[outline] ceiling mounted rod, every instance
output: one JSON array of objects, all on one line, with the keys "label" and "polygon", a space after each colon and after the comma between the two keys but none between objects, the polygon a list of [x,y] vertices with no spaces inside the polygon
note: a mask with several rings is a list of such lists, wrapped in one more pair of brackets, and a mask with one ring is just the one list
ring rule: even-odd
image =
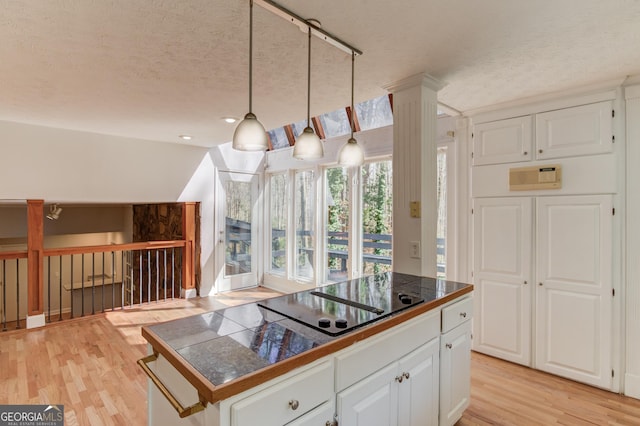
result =
[{"label": "ceiling mounted rod", "polygon": [[310,21],[303,18],[280,5],[270,0],[254,0],[255,4],[277,15],[299,27],[306,32],[307,28],[311,29],[311,33],[315,36],[350,55],[353,53],[356,55],[362,55],[362,51],[354,47],[343,41],[319,27]]}]

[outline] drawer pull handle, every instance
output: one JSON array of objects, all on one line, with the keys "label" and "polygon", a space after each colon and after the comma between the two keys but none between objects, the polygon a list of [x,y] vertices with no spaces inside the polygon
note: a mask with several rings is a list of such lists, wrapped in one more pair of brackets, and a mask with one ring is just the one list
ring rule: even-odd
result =
[{"label": "drawer pull handle", "polygon": [[299,401],[297,400],[290,400],[289,403],[290,408],[295,411],[296,410],[298,409],[299,405]]},{"label": "drawer pull handle", "polygon": [[447,343],[446,345],[445,343],[445,347],[448,349],[451,349],[452,348],[452,344],[451,343]]},{"label": "drawer pull handle", "polygon": [[183,407],[179,401],[174,397],[168,389],[157,376],[149,367],[148,364],[157,360],[158,354],[154,352],[154,353],[144,358],[138,360],[137,363],[143,370],[178,413],[180,418],[184,418],[204,410],[208,402],[199,393],[199,399],[200,401],[188,407]]},{"label": "drawer pull handle", "polygon": [[461,312],[460,315],[462,318],[466,318],[467,314],[466,312]]},{"label": "drawer pull handle", "polygon": [[399,377],[398,375],[395,379],[398,383],[402,383],[402,382],[404,378],[401,374]]},{"label": "drawer pull handle", "polygon": [[404,372],[403,374],[404,378],[409,379],[410,377],[410,376],[409,372]]}]

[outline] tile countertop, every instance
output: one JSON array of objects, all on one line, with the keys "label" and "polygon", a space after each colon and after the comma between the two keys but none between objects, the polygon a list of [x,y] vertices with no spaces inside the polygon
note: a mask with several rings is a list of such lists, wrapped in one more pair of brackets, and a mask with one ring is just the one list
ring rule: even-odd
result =
[{"label": "tile countertop", "polygon": [[396,273],[386,273],[331,285],[337,287],[359,288],[359,298],[369,300],[382,290],[388,291],[400,289],[404,292],[421,297],[423,302],[338,336],[331,336],[261,307],[256,302],[192,316],[142,328],[142,334],[156,352],[165,357],[198,391],[202,399],[213,403],[227,398],[355,343],[394,326],[472,291],[473,287],[468,284]]}]

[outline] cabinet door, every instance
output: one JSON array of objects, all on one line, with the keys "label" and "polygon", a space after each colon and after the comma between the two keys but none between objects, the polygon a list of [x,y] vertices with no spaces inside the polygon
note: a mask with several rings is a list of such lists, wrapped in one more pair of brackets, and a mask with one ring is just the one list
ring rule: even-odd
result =
[{"label": "cabinet door", "polygon": [[438,424],[439,395],[439,339],[435,338],[430,342],[406,356],[399,361],[398,377],[402,376],[403,380],[398,387],[398,426],[434,426]]},{"label": "cabinet door", "polygon": [[333,364],[328,360],[323,362],[288,378],[252,395],[233,403],[231,407],[231,426],[252,426],[261,424],[270,425],[282,425],[299,417],[332,398],[334,386],[333,375]]},{"label": "cabinet door", "polygon": [[376,373],[337,394],[337,408],[339,424],[353,426],[397,426],[397,417],[398,391],[395,379],[397,373],[398,363],[394,363],[380,370]]},{"label": "cabinet door", "polygon": [[537,270],[538,284],[536,288],[536,368],[582,382],[604,388],[612,388],[611,369],[612,283],[612,200],[610,195],[595,196],[555,197],[539,197],[537,204]]},{"label": "cabinet door", "polygon": [[486,123],[481,123],[474,126],[473,133],[473,139],[474,143],[473,152],[473,165],[480,165],[527,161],[532,158],[531,148],[532,138],[532,121],[530,116],[515,118]]},{"label": "cabinet door", "polygon": [[595,154],[611,152],[613,147],[612,136],[612,101],[598,103],[536,114],[536,159],[544,159]]},{"label": "cabinet door", "polygon": [[286,426],[323,426],[331,423],[334,419],[334,406],[333,401],[329,401],[314,409],[297,419],[287,424]]},{"label": "cabinet door", "polygon": [[532,295],[531,284],[532,198],[505,198],[475,199],[473,208],[474,238],[473,274],[474,278],[474,350],[527,366],[531,366],[531,315]]},{"label": "cabinet door", "polygon": [[470,375],[471,347],[471,321],[467,321],[450,331],[442,335],[440,342],[440,405],[439,422],[440,426],[447,426],[452,425],[460,419],[465,409],[470,405],[470,388],[471,384]]}]

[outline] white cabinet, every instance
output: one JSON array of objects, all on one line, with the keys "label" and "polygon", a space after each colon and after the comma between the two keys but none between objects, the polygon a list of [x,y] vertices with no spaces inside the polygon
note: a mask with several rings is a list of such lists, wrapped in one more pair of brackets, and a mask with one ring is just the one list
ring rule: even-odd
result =
[{"label": "white cabinet", "polygon": [[[475,124],[473,131],[473,166],[528,161],[608,153],[613,151],[612,110],[612,101],[606,101],[534,114],[526,116]],[[535,129],[531,126],[534,119]]]},{"label": "white cabinet", "polygon": [[536,124],[536,158],[541,160],[554,158],[606,153],[612,151],[613,144],[612,137],[612,101],[607,101],[594,104],[580,106],[542,113],[535,116]]},{"label": "white cabinet", "polygon": [[273,425],[283,425],[310,411],[333,397],[333,363],[328,360],[319,365],[315,366],[278,383],[262,391],[247,397],[231,405],[231,426],[253,426],[258,424]]},{"label": "white cabinet", "polygon": [[612,388],[611,370],[612,290],[612,246],[613,220],[611,195],[582,195],[580,196],[492,198],[474,200],[474,276],[476,308],[474,324],[474,349],[495,356],[603,388]]},{"label": "white cabinet", "polygon": [[554,197],[540,197],[537,201],[537,237],[536,334],[535,367],[539,369],[603,388],[612,388],[611,369],[612,297],[612,197],[607,195],[596,196]]},{"label": "white cabinet", "polygon": [[532,121],[530,116],[520,117],[474,125],[473,136],[474,147],[473,152],[473,165],[493,164],[526,161],[532,159]]},{"label": "white cabinet", "polygon": [[399,395],[398,402],[398,426],[415,426],[438,425],[439,395],[439,339],[434,339],[428,344],[408,355],[399,361],[399,375],[403,376],[403,381],[398,384]]},{"label": "white cabinet", "polygon": [[[443,333],[440,340],[440,381],[439,426],[451,426],[460,419],[464,411],[470,405],[470,378],[471,356],[471,318],[473,303],[471,297],[455,303],[448,307],[443,309]],[[445,321],[448,316],[449,320]]]},{"label": "white cabinet", "polygon": [[473,266],[474,276],[474,296],[476,315],[473,325],[473,350],[523,365],[531,366],[531,331],[532,281],[531,277],[532,255],[532,198],[528,197],[483,198],[474,200],[473,210],[474,248]]},{"label": "white cabinet", "polygon": [[333,398],[332,400],[327,402],[289,423],[285,426],[324,426],[331,423],[333,420],[335,411]]},{"label": "white cabinet", "polygon": [[337,411],[340,424],[356,426],[425,426],[438,424],[439,365],[438,361],[439,339],[436,338],[399,360],[379,370],[373,374],[337,394]]}]

